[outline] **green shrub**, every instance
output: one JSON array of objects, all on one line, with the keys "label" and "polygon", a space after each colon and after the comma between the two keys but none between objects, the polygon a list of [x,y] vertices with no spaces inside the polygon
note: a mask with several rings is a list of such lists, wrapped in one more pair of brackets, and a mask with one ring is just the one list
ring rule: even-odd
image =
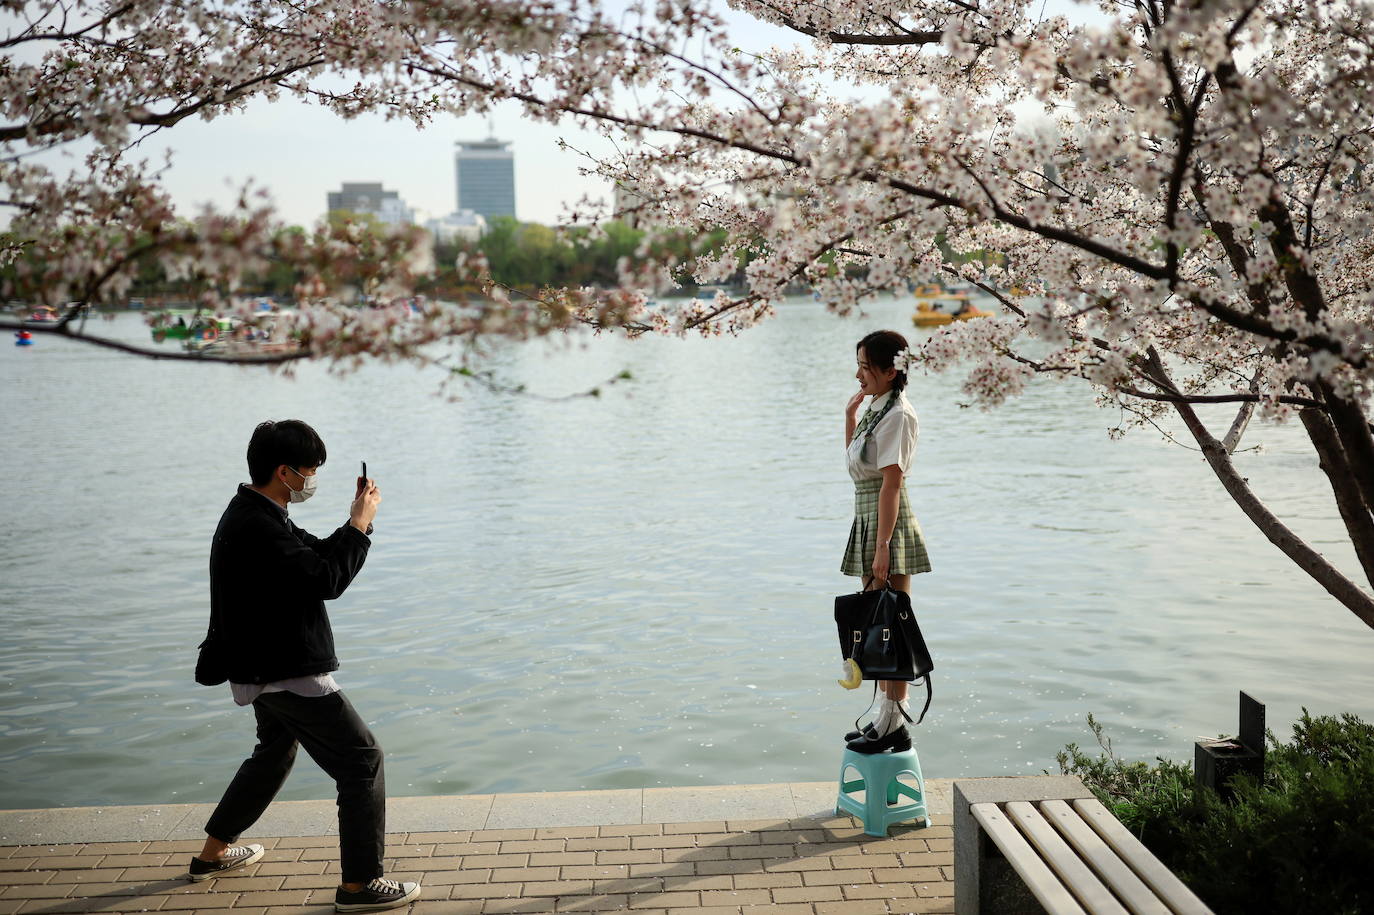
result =
[{"label": "green shrub", "polygon": [[1154,768],[1142,761],[1128,762],[1116,756],[1102,726],[1089,713],[1087,722],[1101,750],[1100,756],[1091,757],[1081,751],[1077,744],[1070,744],[1056,756],[1062,774],[1076,775],[1115,816],[1139,837],[1147,824],[1161,820],[1192,801],[1193,777],[1192,767],[1158,757]]},{"label": "green shrub", "polygon": [[1224,802],[1212,791],[1194,789],[1192,767],[1158,758],[1156,766],[1120,760],[1091,714],[1087,721],[1102,751],[1090,757],[1072,743],[1056,757],[1062,773],[1078,776],[1142,842],[1218,913],[1305,913],[1337,915],[1374,912],[1374,759],[1374,727],[1352,715],[1311,717],[1305,708],[1289,743],[1281,743],[1270,733],[1263,780],[1236,778],[1233,802]]}]

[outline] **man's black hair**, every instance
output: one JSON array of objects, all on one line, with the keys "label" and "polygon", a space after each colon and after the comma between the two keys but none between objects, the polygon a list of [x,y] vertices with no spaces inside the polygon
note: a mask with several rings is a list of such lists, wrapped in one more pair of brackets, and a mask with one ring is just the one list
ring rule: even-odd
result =
[{"label": "man's black hair", "polygon": [[313,428],[301,420],[264,421],[255,428],[247,450],[247,459],[252,485],[265,486],[271,479],[277,467],[284,464],[295,469],[316,467],[324,464],[326,459],[325,445]]}]

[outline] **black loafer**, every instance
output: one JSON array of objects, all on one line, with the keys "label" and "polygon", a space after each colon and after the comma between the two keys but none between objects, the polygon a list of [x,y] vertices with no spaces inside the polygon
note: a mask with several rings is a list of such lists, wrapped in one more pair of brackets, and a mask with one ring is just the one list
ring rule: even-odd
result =
[{"label": "black loafer", "polygon": [[862,737],[867,737],[871,739],[878,739],[878,734],[874,726],[871,722],[861,730],[853,730],[846,733],[843,738],[846,743],[857,740]]},{"label": "black loafer", "polygon": [[912,744],[909,731],[904,725],[884,736],[874,739],[865,736],[847,743],[847,749],[864,754],[875,754],[887,751],[902,752],[911,749]]}]

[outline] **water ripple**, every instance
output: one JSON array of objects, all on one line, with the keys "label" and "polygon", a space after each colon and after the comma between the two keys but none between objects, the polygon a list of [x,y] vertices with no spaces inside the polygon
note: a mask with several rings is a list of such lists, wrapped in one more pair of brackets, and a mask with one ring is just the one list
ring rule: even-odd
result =
[{"label": "water ripple", "polygon": [[[253,740],[253,714],[190,680],[194,646],[205,632],[208,537],[243,471],[243,446],[256,421],[300,415],[320,430],[331,449],[316,500],[291,510],[298,523],[320,534],[343,522],[356,460],[366,459],[385,492],[369,563],[346,595],[331,605],[346,690],[386,747],[390,791],[410,795],[832,779],[840,735],[869,699],[837,688],[831,597],[855,586],[837,573],[853,499],[840,454],[841,408],[852,387],[852,343],[873,325],[904,326],[909,304],[875,305],[868,320],[837,319],[809,301],[786,305],[776,321],[733,340],[597,340],[587,346],[503,345],[495,361],[510,380],[551,395],[581,389],[627,367],[637,380],[598,399],[548,403],[469,389],[457,404],[433,396],[438,379],[410,366],[374,366],[343,378],[303,365],[294,380],[244,368],[140,362],[53,339],[25,351],[0,349],[0,385],[27,394],[10,400],[0,459],[8,469],[61,464],[62,473],[26,474],[24,508],[0,529],[0,807],[215,801]],[[1269,704],[1269,725],[1281,734],[1302,707],[1374,716],[1370,632],[1295,571],[1240,515],[1195,455],[1141,432],[1115,444],[1104,435],[1112,419],[1073,385],[1041,384],[995,413],[961,409],[958,377],[915,377],[911,386],[923,433],[909,494],[930,542],[936,573],[918,577],[914,603],[936,659],[935,702],[918,738],[927,776],[1040,772],[1066,742],[1091,743],[1083,718],[1094,711],[1124,756],[1188,758],[1193,737],[1234,727],[1235,691],[1244,687]],[[1267,453],[1236,455],[1242,471],[1297,530],[1353,574],[1357,569],[1299,428],[1253,428]],[[333,785],[311,765],[298,766],[282,798],[329,797]],[[136,340],[147,330],[126,315],[107,328]]]}]

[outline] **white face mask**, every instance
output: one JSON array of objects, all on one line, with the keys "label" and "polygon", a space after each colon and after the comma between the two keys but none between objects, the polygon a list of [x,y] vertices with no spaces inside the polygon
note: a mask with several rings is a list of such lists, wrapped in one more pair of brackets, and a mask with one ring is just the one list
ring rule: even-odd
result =
[{"label": "white face mask", "polygon": [[301,477],[303,481],[302,489],[298,490],[291,489],[288,483],[289,497],[290,503],[298,503],[306,501],[313,496],[316,490],[317,480],[316,475],[306,476],[293,468],[287,467],[294,473]]}]

